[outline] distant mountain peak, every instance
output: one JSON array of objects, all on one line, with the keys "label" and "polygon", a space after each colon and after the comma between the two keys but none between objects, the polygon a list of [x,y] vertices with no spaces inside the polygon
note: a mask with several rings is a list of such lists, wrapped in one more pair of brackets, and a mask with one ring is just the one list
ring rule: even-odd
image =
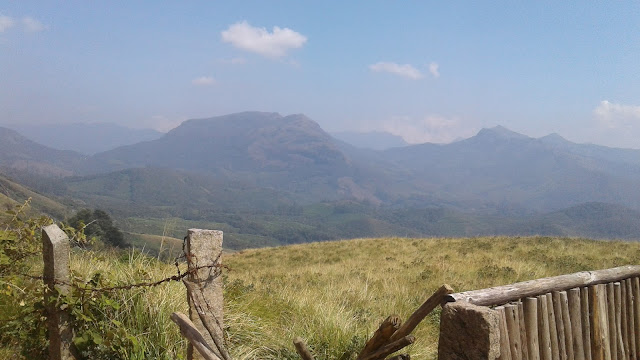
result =
[{"label": "distant mountain peak", "polygon": [[481,138],[488,137],[492,138],[509,139],[530,139],[528,136],[515,132],[503,126],[499,125],[491,128],[484,128],[479,131],[476,137]]},{"label": "distant mountain peak", "polygon": [[556,133],[552,133],[550,134],[540,138],[541,141],[545,143],[552,144],[566,144],[571,142],[569,141],[560,135]]}]

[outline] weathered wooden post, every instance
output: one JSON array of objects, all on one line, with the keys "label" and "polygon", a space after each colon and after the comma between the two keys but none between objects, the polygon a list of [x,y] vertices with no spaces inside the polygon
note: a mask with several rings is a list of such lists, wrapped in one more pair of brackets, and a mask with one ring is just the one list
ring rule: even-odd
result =
[{"label": "weathered wooden post", "polygon": [[49,336],[49,358],[52,360],[58,360],[75,359],[71,352],[72,336],[72,330],[69,321],[69,314],[56,306],[56,297],[69,294],[70,288],[69,283],[70,279],[69,274],[69,257],[70,249],[69,240],[65,233],[55,224],[42,227],[44,271],[43,276],[46,285],[45,296],[45,300],[47,315],[47,324]]},{"label": "weathered wooden post", "polygon": [[[187,261],[189,270],[199,269],[188,276],[187,281],[193,286],[187,286],[187,296],[189,304],[189,317],[196,327],[203,335],[207,343],[211,345],[217,356],[224,359],[226,354],[221,353],[218,348],[223,347],[221,343],[224,339],[223,308],[223,285],[219,267],[222,253],[223,231],[214,230],[189,229],[186,241],[186,249]],[[193,350],[193,346],[189,343],[187,355],[187,359],[204,359],[199,353]],[[213,324],[213,329],[208,329],[199,316],[206,316],[208,324]],[[193,298],[201,299],[201,304],[194,303]],[[214,336],[211,336],[208,330],[212,330]]]}]

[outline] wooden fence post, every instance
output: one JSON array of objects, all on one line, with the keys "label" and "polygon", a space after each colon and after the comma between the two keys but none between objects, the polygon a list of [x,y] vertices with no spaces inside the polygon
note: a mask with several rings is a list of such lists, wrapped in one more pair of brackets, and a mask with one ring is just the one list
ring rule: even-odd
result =
[{"label": "wooden fence post", "polygon": [[[223,308],[223,286],[219,268],[212,266],[220,264],[222,251],[223,232],[215,230],[189,229],[186,242],[186,250],[188,269],[191,270],[202,267],[186,278],[199,290],[206,304],[200,304],[208,310],[207,318],[209,323],[215,324],[213,329],[218,339],[224,339]],[[192,299],[189,288],[187,291],[187,296],[189,304],[189,317],[196,327],[203,335],[208,344],[215,344],[214,340],[209,334],[198,314]],[[198,359],[203,359],[199,353],[193,350],[193,346],[189,343],[187,355],[187,360]],[[224,358],[222,354],[216,353],[219,357]]]},{"label": "wooden fence post", "polygon": [[56,224],[42,227],[43,254],[44,266],[43,278],[47,287],[45,291],[45,300],[47,315],[47,324],[49,335],[49,358],[52,360],[60,360],[75,359],[71,352],[72,336],[72,330],[69,321],[69,314],[56,306],[56,300],[57,296],[63,296],[69,294],[70,289],[69,262],[70,245],[68,237]]}]

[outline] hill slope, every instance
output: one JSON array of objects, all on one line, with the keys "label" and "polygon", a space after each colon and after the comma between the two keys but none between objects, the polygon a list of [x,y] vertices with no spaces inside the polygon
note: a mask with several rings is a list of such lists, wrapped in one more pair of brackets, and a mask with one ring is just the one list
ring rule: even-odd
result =
[{"label": "hill slope", "polygon": [[237,180],[259,186],[287,190],[307,200],[334,199],[344,196],[356,196],[375,199],[371,191],[359,185],[360,169],[349,161],[335,145],[330,137],[314,122],[303,115],[282,116],[276,113],[246,112],[206,119],[188,120],[159,139],[124,147],[98,154],[90,159],[86,172],[102,172],[149,166],[201,172],[224,179]]},{"label": "hill slope", "polygon": [[460,201],[521,207],[544,211],[553,210],[593,201],[621,204],[636,209],[640,209],[640,167],[630,154],[634,154],[640,159],[640,150],[625,151],[589,145],[585,146],[549,144],[548,138],[536,139],[512,132],[502,127],[491,129],[483,129],[474,137],[446,145],[424,144],[392,149],[384,152],[384,158],[403,167],[413,175],[407,182],[415,189],[423,189],[437,196]]},{"label": "hill slope", "polygon": [[132,129],[111,123],[77,123],[75,124],[65,124],[55,125],[51,124],[41,125],[36,125],[14,124],[8,126],[31,140],[55,149],[76,151],[76,152],[89,155],[113,149],[118,147],[156,139],[162,136],[162,133],[149,129]]},{"label": "hill slope", "polygon": [[18,169],[38,174],[57,177],[70,175],[83,161],[84,157],[76,152],[57,150],[42,145],[30,140],[11,129],[0,127],[0,167],[6,167]]}]

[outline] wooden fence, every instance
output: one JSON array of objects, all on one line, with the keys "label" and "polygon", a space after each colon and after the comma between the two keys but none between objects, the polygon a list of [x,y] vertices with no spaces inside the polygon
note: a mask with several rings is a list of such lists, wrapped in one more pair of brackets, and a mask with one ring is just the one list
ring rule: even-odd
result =
[{"label": "wooden fence", "polygon": [[448,295],[441,316],[438,356],[439,360],[460,359],[544,360],[610,360],[637,359],[640,354],[640,266],[625,266],[611,269],[578,273],[546,278],[486,289]]}]

